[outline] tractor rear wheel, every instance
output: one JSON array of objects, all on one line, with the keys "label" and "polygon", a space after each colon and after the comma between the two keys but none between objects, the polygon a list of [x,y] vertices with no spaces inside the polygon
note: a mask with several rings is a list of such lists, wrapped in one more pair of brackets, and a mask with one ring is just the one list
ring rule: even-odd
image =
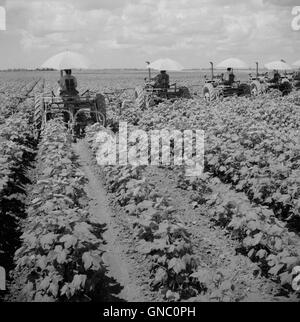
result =
[{"label": "tractor rear wheel", "polygon": [[96,122],[101,123],[105,128],[107,124],[107,112],[106,101],[104,95],[100,94],[97,94],[95,99],[96,103],[96,108],[98,112],[100,112],[102,117],[100,117],[97,113],[96,116]]},{"label": "tractor rear wheel", "polygon": [[244,96],[251,95],[251,86],[250,86],[247,84],[244,83],[240,85],[241,96]]},{"label": "tractor rear wheel", "polygon": [[292,86],[290,82],[286,79],[284,80],[283,81],[280,87],[280,91],[281,91],[283,96],[285,96],[289,95],[292,91]]},{"label": "tractor rear wheel", "polygon": [[184,86],[182,87],[180,87],[179,90],[179,96],[182,98],[189,99],[193,98],[192,97],[188,88]]},{"label": "tractor rear wheel", "polygon": [[297,91],[300,89],[300,81],[296,81],[298,82],[295,82],[294,87]]},{"label": "tractor rear wheel", "polygon": [[146,101],[146,94],[144,88],[140,87],[137,87],[135,90],[135,103],[136,107],[142,110],[146,109],[147,106]]},{"label": "tractor rear wheel", "polygon": [[210,102],[216,99],[217,97],[216,91],[212,84],[205,84],[204,88],[203,89],[203,93],[204,99],[208,102]]}]

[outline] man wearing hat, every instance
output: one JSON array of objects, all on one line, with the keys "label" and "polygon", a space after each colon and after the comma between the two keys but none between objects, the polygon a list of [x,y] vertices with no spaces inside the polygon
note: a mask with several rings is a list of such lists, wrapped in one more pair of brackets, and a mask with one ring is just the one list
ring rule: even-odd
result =
[{"label": "man wearing hat", "polygon": [[159,74],[153,79],[155,83],[154,82],[154,87],[157,88],[168,89],[169,87],[169,75],[165,72],[167,71],[161,71],[160,74]]},{"label": "man wearing hat", "polygon": [[60,86],[60,95],[63,96],[65,95],[70,96],[74,96],[78,95],[77,86],[78,86],[77,81],[77,80],[72,74],[72,70],[68,69],[69,70],[65,70],[65,75],[63,75],[63,71],[61,71],[61,77],[59,81],[58,82]]}]

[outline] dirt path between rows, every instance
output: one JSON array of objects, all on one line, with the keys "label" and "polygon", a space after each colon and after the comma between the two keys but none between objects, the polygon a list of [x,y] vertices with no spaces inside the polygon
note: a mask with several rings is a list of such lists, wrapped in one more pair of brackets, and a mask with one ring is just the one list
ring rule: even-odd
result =
[{"label": "dirt path between rows", "polygon": [[[85,142],[81,141],[74,145],[74,150],[78,158],[79,163],[83,172],[88,180],[86,188],[86,192],[89,199],[89,209],[91,216],[91,220],[106,226],[106,230],[103,235],[104,240],[106,244],[104,249],[105,253],[103,259],[107,269],[107,276],[112,280],[106,287],[112,289],[113,294],[107,294],[106,301],[123,301],[136,302],[153,301],[153,299],[147,292],[145,281],[139,279],[138,273],[135,271],[138,264],[131,255],[132,249],[130,232],[126,231],[126,229],[119,224],[116,216],[110,206],[110,201],[96,169],[94,162],[90,156],[90,152]],[[110,292],[107,288],[106,292]]]}]

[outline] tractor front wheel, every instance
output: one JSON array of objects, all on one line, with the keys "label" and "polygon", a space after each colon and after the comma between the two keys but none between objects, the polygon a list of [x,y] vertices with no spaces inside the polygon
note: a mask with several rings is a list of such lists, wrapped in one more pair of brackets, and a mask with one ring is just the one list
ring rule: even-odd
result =
[{"label": "tractor front wheel", "polygon": [[140,87],[137,87],[135,90],[135,104],[137,108],[141,110],[145,110],[147,106],[146,101],[146,94],[144,88]]},{"label": "tractor front wheel", "polygon": [[262,92],[262,90],[261,85],[259,81],[255,81],[250,84],[251,95],[253,96],[257,96],[261,94]]}]

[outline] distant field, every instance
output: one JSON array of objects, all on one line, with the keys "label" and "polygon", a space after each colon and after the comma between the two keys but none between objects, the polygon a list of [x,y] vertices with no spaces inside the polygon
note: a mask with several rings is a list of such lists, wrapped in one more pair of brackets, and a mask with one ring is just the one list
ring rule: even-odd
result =
[{"label": "distant field", "polygon": [[[148,71],[132,70],[100,70],[98,71],[75,71],[74,74],[78,79],[79,86],[84,85],[85,88],[87,84],[93,84],[93,87],[97,87],[99,91],[132,87],[135,87],[143,83],[144,78],[148,76]],[[204,75],[210,76],[210,71],[185,71],[183,72],[170,72],[170,79],[172,83],[177,83],[191,87],[191,86],[200,89],[204,82]],[[27,79],[31,79],[37,77],[43,78],[52,84],[56,84],[56,82],[59,78],[59,72],[40,72],[23,71],[19,72],[0,72],[0,79],[4,80]],[[242,81],[247,81],[250,71],[236,72],[237,78]],[[158,73],[153,71],[152,75],[156,75]]]}]

